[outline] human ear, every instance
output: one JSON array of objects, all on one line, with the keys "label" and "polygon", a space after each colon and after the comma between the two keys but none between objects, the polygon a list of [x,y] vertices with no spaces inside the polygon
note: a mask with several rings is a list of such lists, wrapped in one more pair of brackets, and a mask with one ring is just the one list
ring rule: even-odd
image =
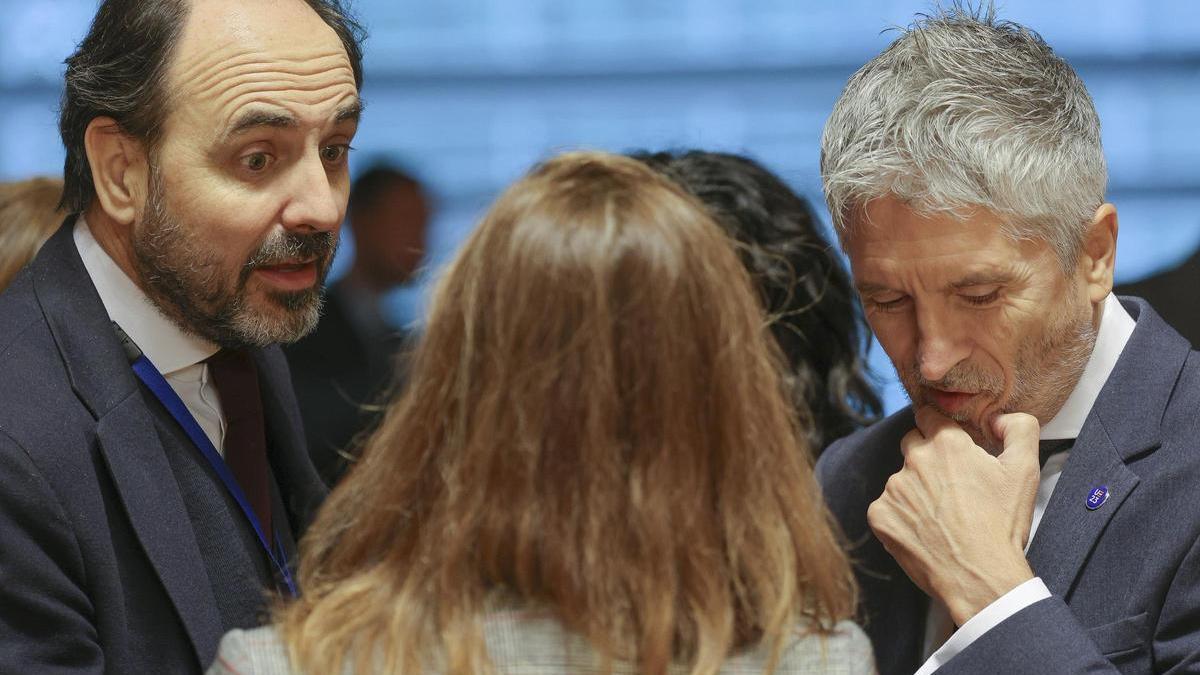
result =
[{"label": "human ear", "polygon": [[1088,226],[1078,264],[1087,288],[1089,299],[1094,305],[1102,302],[1111,292],[1113,285],[1118,224],[1116,208],[1112,203],[1104,203],[1097,210]]},{"label": "human ear", "polygon": [[84,143],[99,204],[103,211],[116,222],[125,225],[131,225],[142,209],[147,192],[148,164],[145,150],[142,144],[128,135],[115,120],[109,117],[97,117],[90,122],[85,132]]}]

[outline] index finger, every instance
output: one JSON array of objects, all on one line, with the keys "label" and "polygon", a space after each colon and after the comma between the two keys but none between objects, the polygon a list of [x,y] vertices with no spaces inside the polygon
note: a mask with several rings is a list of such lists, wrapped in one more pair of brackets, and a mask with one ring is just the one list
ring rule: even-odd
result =
[{"label": "index finger", "polygon": [[1023,450],[1031,457],[1036,457],[1039,442],[1040,426],[1035,416],[1024,413],[1009,413],[997,417],[993,424],[994,432],[1003,444],[1003,450],[1000,456],[1010,456],[1010,450],[1015,449],[1019,454]]},{"label": "index finger", "polygon": [[918,429],[926,438],[930,438],[940,431],[947,428],[962,429],[955,421],[936,410],[931,406],[921,406],[915,412],[915,417]]}]

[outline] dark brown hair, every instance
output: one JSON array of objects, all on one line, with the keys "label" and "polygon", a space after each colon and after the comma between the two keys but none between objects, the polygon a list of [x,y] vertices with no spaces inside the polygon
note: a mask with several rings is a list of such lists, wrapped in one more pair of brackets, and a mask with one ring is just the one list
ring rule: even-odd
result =
[{"label": "dark brown hair", "polygon": [[870,346],[869,332],[848,274],[806,199],[797,194],[772,172],[750,158],[732,154],[691,150],[682,152],[636,153],[632,156],[667,176],[701,201],[730,236],[738,242],[738,250],[765,304],[772,334],[783,352],[785,363],[784,377],[795,403],[812,411],[813,421],[809,433],[813,449],[818,453],[833,441],[880,419],[883,409],[862,356]]},{"label": "dark brown hair", "polygon": [[[61,102],[59,126],[66,153],[64,172],[65,187],[60,205],[68,211],[79,212],[86,210],[96,195],[85,147],[85,131],[93,119],[106,116],[114,119],[123,131],[152,149],[157,146],[162,126],[168,114],[166,79],[170,63],[190,8],[189,0],[103,0],[87,34],[66,63],[65,86]],[[346,51],[359,89],[362,85],[362,44],[365,34],[339,0],[303,0],[338,35]]]}]

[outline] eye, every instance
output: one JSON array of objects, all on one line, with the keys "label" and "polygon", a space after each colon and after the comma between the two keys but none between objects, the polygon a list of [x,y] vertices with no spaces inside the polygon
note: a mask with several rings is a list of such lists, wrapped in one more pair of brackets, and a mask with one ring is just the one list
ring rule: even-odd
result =
[{"label": "eye", "polygon": [[868,301],[871,307],[878,311],[885,312],[891,312],[900,310],[908,300],[910,296],[899,294],[888,295],[870,298]]},{"label": "eye", "polygon": [[1000,288],[993,288],[990,292],[983,294],[960,294],[960,297],[969,304],[977,306],[985,306],[994,303],[1000,296]]},{"label": "eye", "polygon": [[322,160],[328,164],[334,165],[338,165],[345,162],[349,153],[353,148],[347,144],[332,144],[321,148],[320,153]]},{"label": "eye", "polygon": [[267,169],[273,163],[273,158],[267,152],[256,152],[243,156],[240,160],[242,166],[250,171],[254,173],[259,173]]}]

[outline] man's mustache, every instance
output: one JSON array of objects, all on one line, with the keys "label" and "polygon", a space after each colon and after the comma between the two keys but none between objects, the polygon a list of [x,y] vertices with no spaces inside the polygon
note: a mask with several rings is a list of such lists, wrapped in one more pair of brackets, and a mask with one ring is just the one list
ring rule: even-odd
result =
[{"label": "man's mustache", "polygon": [[973,393],[998,394],[1003,391],[1003,381],[993,376],[975,371],[964,369],[953,369],[937,380],[929,380],[921,374],[919,366],[914,365],[908,369],[908,381],[920,387],[928,389],[937,389],[945,391],[965,391]]},{"label": "man's mustache", "polygon": [[315,259],[322,263],[332,256],[337,247],[337,237],[331,232],[321,232],[309,234],[302,234],[291,232],[282,232],[265,240],[244,265],[247,273],[257,267],[284,264],[301,260]]}]

